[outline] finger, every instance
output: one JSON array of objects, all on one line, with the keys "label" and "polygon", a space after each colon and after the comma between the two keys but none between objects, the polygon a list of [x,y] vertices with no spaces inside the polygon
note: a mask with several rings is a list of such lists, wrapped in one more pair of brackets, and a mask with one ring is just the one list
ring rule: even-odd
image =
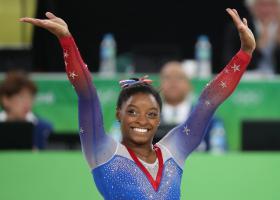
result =
[{"label": "finger", "polygon": [[240,17],[236,9],[232,9],[235,14],[240,18]]},{"label": "finger", "polygon": [[236,9],[232,9],[235,14],[238,18],[244,25],[248,27],[247,19],[246,18],[242,18],[242,21],[239,15],[237,10]]},{"label": "finger", "polygon": [[20,18],[19,21],[22,22],[26,22],[30,19],[34,19],[32,18],[22,17],[24,18]]},{"label": "finger", "polygon": [[230,8],[226,9],[226,10],[231,17],[236,27],[237,26],[238,26],[240,20],[236,14],[233,10],[234,9],[228,9]]},{"label": "finger", "polygon": [[48,29],[48,28],[52,28],[53,26],[53,24],[48,20],[43,20],[34,18],[30,18],[26,17],[27,18],[21,18],[20,21],[23,22],[29,23],[36,26]]},{"label": "finger", "polygon": [[46,12],[45,14],[47,18],[52,19],[56,18],[56,17],[53,13],[49,12]]},{"label": "finger", "polygon": [[34,25],[35,25],[39,24],[39,20],[34,18],[24,17],[25,18],[20,18],[20,22],[25,22],[30,23]]},{"label": "finger", "polygon": [[229,8],[226,9],[226,10],[229,15],[231,16],[233,14],[231,9]]},{"label": "finger", "polygon": [[243,18],[243,19],[244,26],[245,24],[248,28],[248,23],[246,18]]},{"label": "finger", "polygon": [[242,23],[241,17],[239,15],[237,10],[236,9],[232,9],[235,14]]},{"label": "finger", "polygon": [[234,9],[228,8],[226,10],[231,17],[237,17],[236,13],[232,10]]}]

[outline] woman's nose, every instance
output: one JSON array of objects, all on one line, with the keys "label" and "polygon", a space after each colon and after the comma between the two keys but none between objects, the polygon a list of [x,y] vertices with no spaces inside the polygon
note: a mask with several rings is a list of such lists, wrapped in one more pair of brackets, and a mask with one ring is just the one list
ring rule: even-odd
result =
[{"label": "woman's nose", "polygon": [[137,120],[140,125],[146,125],[148,122],[146,115],[139,115]]}]

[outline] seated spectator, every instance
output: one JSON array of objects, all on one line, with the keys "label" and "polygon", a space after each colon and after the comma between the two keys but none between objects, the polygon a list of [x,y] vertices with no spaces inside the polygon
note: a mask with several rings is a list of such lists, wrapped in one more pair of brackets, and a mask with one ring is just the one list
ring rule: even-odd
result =
[{"label": "seated spectator", "polygon": [[3,110],[0,113],[0,122],[9,121],[25,121],[30,122],[34,124],[33,143],[34,149],[43,149],[46,147],[47,139],[49,135],[53,130],[52,125],[48,122],[36,116],[32,111],[32,107],[37,90],[35,84],[31,81],[25,73],[21,71],[12,71],[8,72],[4,80],[0,86],[0,104]]},{"label": "seated spectator", "polygon": [[[160,78],[161,92],[163,100],[162,115],[161,121],[161,125],[169,124],[174,126],[184,122],[184,121],[190,114],[193,108],[193,103],[192,86],[189,79],[184,71],[180,62],[172,61],[165,64],[162,68],[160,74]],[[223,133],[220,132],[219,134],[223,134],[225,140],[225,130],[222,122],[218,117],[214,117],[210,122],[206,131],[206,134],[204,139],[200,145],[197,150],[204,151],[211,150],[210,137],[217,131],[216,127],[219,126],[219,132],[222,128]],[[225,150],[225,143],[222,142],[220,148]]]},{"label": "seated spectator", "polygon": [[[280,73],[280,7],[280,0],[245,0],[245,3],[251,16],[248,20],[249,25],[256,38],[257,46],[251,61],[248,68],[250,70],[255,70],[263,74],[273,74]],[[223,43],[224,45],[222,53],[223,65],[239,50],[240,46],[239,37],[236,31],[235,26],[231,22],[225,30],[224,42]]]}]

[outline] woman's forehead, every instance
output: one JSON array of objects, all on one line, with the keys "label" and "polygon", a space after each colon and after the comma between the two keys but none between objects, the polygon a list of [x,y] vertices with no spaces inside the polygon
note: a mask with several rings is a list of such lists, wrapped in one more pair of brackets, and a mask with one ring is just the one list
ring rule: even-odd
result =
[{"label": "woman's forehead", "polygon": [[141,107],[143,106],[148,107],[152,107],[159,108],[159,106],[155,98],[152,94],[144,93],[137,93],[128,98],[128,99],[125,103],[126,107],[129,106],[134,106],[142,108]]}]

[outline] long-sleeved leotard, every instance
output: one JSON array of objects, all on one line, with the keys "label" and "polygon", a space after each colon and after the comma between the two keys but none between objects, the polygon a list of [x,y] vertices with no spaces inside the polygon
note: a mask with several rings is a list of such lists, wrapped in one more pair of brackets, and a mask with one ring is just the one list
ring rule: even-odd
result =
[{"label": "long-sleeved leotard", "polygon": [[179,164],[183,166],[185,161],[187,157],[200,143],[204,136],[204,133],[212,116],[217,108],[234,90],[238,84],[250,61],[251,56],[244,52],[245,51],[240,50],[232,59],[227,65],[211,82],[207,84],[200,97],[197,104],[194,108],[188,119],[182,124],[176,127],[159,142],[168,148],[173,154]]},{"label": "long-sleeved leotard", "polygon": [[249,62],[251,57],[241,50],[237,53],[220,74],[211,82],[206,87],[203,91],[196,106],[186,122],[176,127],[172,130],[159,142],[155,148],[159,165],[157,174],[153,178],[151,175],[139,161],[132,151],[105,134],[103,125],[101,109],[96,90],[92,83],[91,75],[81,58],[75,43],[72,37],[65,37],[60,39],[64,54],[67,76],[75,88],[78,96],[80,137],[84,154],[92,170],[92,173],[97,187],[105,199],[180,199],[180,188],[182,173],[182,169],[187,156],[198,146],[202,139],[208,123],[216,109],[233,91],[237,85]]},{"label": "long-sleeved leotard", "polygon": [[91,75],[86,65],[83,61],[73,38],[71,37],[65,37],[60,39],[61,46],[63,47],[63,53],[67,75],[75,90],[78,96],[79,125],[79,130],[82,147],[83,152],[91,168],[97,167],[95,166],[106,161],[113,155],[116,148],[117,144],[112,138],[106,135],[103,125],[103,119],[101,111],[100,103],[98,98],[96,89],[92,83]]}]

